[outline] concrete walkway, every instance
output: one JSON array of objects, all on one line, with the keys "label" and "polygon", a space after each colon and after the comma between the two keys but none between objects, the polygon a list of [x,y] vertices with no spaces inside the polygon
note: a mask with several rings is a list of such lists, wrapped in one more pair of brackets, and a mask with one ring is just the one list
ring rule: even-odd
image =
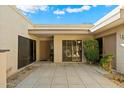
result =
[{"label": "concrete walkway", "polygon": [[[94,66],[85,64],[74,64],[70,63],[69,65],[68,63],[62,64],[46,63],[38,64],[41,65],[40,68],[39,68],[32,73],[19,84],[15,87],[20,88],[88,88],[107,88],[120,87],[108,79],[104,77],[103,77],[104,72],[105,74],[106,72]],[[101,74],[102,72],[103,74]]]}]

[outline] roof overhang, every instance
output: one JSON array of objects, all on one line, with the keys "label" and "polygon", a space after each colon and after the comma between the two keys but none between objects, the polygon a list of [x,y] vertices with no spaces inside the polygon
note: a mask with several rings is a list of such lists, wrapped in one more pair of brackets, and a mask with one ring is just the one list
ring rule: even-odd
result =
[{"label": "roof overhang", "polygon": [[95,34],[106,30],[109,29],[110,29],[119,25],[123,24],[124,22],[124,8],[121,6],[118,7],[111,12],[109,13],[94,24],[94,26],[89,29],[89,30]]},{"label": "roof overhang", "polygon": [[43,35],[48,34],[52,35],[57,34],[89,34],[90,33],[89,28],[93,26],[94,25],[34,25],[34,27],[29,29],[28,32],[29,30],[29,34],[39,34]]},{"label": "roof overhang", "polygon": [[42,35],[45,34],[43,35],[47,34],[51,35],[58,34],[88,34],[91,32],[87,29],[29,29],[28,32],[29,30],[29,34],[40,34]]}]

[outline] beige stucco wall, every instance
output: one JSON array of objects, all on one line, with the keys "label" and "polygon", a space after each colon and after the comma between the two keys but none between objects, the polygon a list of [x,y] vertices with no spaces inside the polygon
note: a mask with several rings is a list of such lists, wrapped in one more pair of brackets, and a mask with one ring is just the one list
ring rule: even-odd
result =
[{"label": "beige stucco wall", "polygon": [[6,64],[8,60],[8,56],[7,52],[0,52],[0,88],[6,88],[6,83],[7,79],[6,78]]},{"label": "beige stucco wall", "polygon": [[112,62],[112,66],[115,70],[116,68],[116,34],[110,34],[112,35],[104,36],[103,39],[103,55],[113,55],[114,57]]},{"label": "beige stucco wall", "polygon": [[[116,67],[117,71],[123,74],[124,74],[124,47],[121,46],[121,44],[124,44],[124,39],[120,38],[120,34],[121,36],[123,34],[124,36],[124,24],[120,25],[116,27],[110,29],[96,35],[95,34],[95,38],[102,37],[113,34],[114,33],[116,33]],[[113,39],[111,42],[115,42]]]},{"label": "beige stucco wall", "polygon": [[22,35],[21,36],[36,40],[36,47],[37,45],[36,54],[37,58],[35,59],[39,60],[39,42],[38,38],[32,35],[32,36],[28,34],[28,27],[29,27],[33,26],[26,20],[25,19],[24,17],[20,15],[13,9],[9,6],[0,6],[0,49],[9,49],[10,51],[8,55],[7,70],[7,75],[9,76],[14,73],[17,72],[18,56],[18,35]]},{"label": "beige stucco wall", "polygon": [[[94,37],[90,35],[54,35],[54,62],[57,63],[61,63],[62,61],[62,40],[82,40],[82,41],[87,39],[91,39]],[[84,59],[83,62],[85,61]]]},{"label": "beige stucco wall", "polygon": [[122,25],[118,28],[117,32],[117,36],[116,34],[117,38],[117,51],[116,49],[117,53],[117,71],[123,74],[124,74],[124,47],[121,46],[121,44],[124,44],[124,39],[121,38],[120,35],[124,35],[124,25]]}]

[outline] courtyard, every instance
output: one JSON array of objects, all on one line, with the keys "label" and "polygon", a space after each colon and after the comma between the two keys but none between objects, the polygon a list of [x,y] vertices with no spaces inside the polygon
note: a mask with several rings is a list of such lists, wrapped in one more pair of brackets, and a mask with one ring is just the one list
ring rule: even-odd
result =
[{"label": "courtyard", "polygon": [[54,63],[46,63],[36,62],[35,65],[39,65],[39,67],[31,73],[23,80],[18,84],[17,84],[16,88],[118,88],[119,86],[112,81],[102,75],[109,73],[101,69],[97,66],[87,64],[83,63],[62,63],[58,64]]}]

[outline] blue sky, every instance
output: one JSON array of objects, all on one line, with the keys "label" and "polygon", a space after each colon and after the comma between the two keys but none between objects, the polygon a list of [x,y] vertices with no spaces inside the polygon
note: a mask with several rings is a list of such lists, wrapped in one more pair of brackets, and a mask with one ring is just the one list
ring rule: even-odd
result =
[{"label": "blue sky", "polygon": [[111,11],[118,6],[116,5],[107,5],[109,6],[105,5],[60,5],[56,6],[58,5],[53,5],[45,6],[41,5],[43,6],[17,6],[18,9],[23,10],[21,11],[25,14],[24,15],[28,17],[28,19],[32,21],[32,23],[37,24],[92,24],[94,23]]}]

